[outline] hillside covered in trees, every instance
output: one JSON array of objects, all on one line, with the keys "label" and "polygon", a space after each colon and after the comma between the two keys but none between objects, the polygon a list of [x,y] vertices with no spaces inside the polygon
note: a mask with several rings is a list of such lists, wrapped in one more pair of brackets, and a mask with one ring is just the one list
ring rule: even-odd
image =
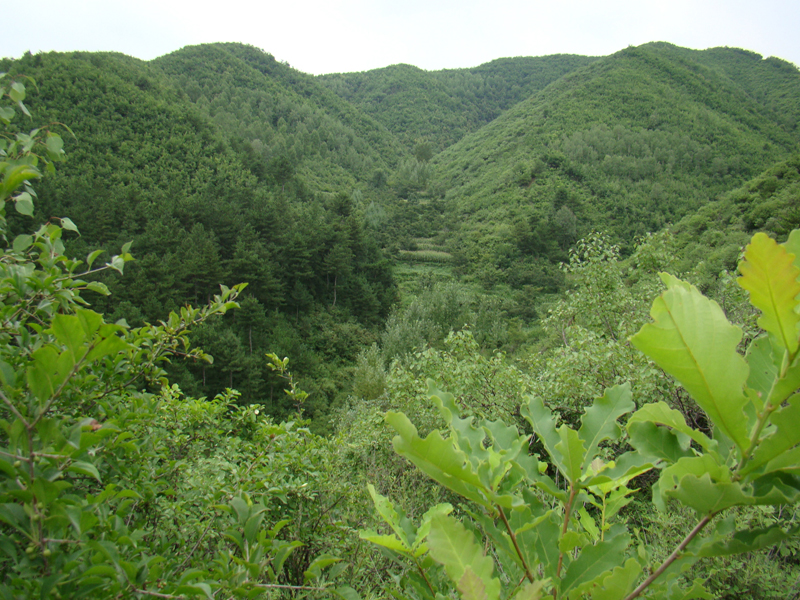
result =
[{"label": "hillside covered in trees", "polygon": [[[192,46],[148,62],[113,53],[48,53],[3,60],[2,158],[5,258],[0,262],[4,310],[0,363],[2,506],[2,597],[218,597],[328,596],[433,599],[457,593],[469,599],[632,598],[634,587],[662,562],[669,582],[648,591],[653,598],[784,598],[798,596],[796,435],[793,431],[799,378],[796,310],[800,215],[800,71],[788,62],[729,47],[696,51],[653,42],[603,57],[558,56],[503,58],[473,68],[427,72],[409,65],[313,77],[241,43]],[[686,347],[717,362],[673,365],[651,323],[681,297],[697,311],[697,330],[723,343]],[[742,384],[719,397],[685,378],[692,369],[715,385]],[[725,420],[726,410],[741,410],[748,432]],[[442,548],[469,554],[470,571]],[[763,293],[764,280],[788,291]],[[714,370],[737,364],[737,378]],[[385,547],[384,555],[371,551],[363,540]],[[713,507],[691,500],[718,496]]]}]

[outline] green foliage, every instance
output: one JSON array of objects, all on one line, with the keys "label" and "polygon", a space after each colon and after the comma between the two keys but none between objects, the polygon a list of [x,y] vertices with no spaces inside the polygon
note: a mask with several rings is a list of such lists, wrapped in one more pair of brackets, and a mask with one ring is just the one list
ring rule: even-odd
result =
[{"label": "green foliage", "polygon": [[[704,411],[708,425],[701,430],[688,426],[681,414],[661,402],[646,405],[629,415],[625,427],[632,450],[607,463],[599,456],[605,447],[622,439],[620,419],[634,410],[629,385],[611,387],[584,411],[578,429],[558,423],[540,398],[530,397],[520,410],[533,432],[536,446],[548,462],[526,452],[532,438],[498,421],[461,416],[453,396],[440,391],[429,381],[429,396],[447,425],[446,434],[434,429],[424,439],[404,413],[389,412],[385,419],[395,430],[394,449],[431,478],[467,501],[468,526],[447,515],[433,518],[428,538],[432,560],[444,567],[450,583],[430,577],[428,589],[416,588],[416,596],[429,599],[454,588],[468,598],[508,598],[519,594],[523,582],[557,598],[613,598],[630,600],[642,594],[655,598],[710,597],[698,580],[681,592],[679,573],[701,558],[742,554],[777,544],[797,534],[798,528],[776,520],[757,529],[736,529],[732,510],[738,507],[796,505],[800,497],[800,488],[794,474],[798,466],[797,388],[800,381],[800,320],[797,309],[800,304],[800,230],[795,230],[783,246],[763,234],[754,236],[741,261],[739,284],[750,293],[751,303],[763,313],[758,322],[766,332],[751,343],[744,356],[738,353],[742,330],[728,323],[719,306],[689,284],[667,274],[661,276],[668,289],[652,304],[653,323],[644,326],[630,341],[682,385]],[[646,546],[635,547],[624,523],[609,523],[630,498],[629,480],[655,467],[661,471],[653,490],[653,503],[663,511],[670,500],[694,510],[695,522],[671,554],[655,565]],[[599,510],[595,515],[580,507],[587,502]]]},{"label": "green foliage", "polygon": [[[326,319],[341,321],[359,332],[351,337],[374,339],[368,330],[380,327],[397,296],[390,265],[364,221],[364,208],[349,199],[356,179],[333,180],[318,171],[314,177],[328,179],[322,187],[297,165],[270,161],[287,155],[281,148],[264,154],[265,173],[253,166],[250,154],[237,143],[238,128],[261,118],[244,109],[268,98],[288,119],[298,95],[289,80],[266,91],[256,83],[265,77],[258,67],[270,62],[262,52],[237,53],[236,48],[186,49],[184,58],[146,63],[114,54],[29,55],[9,64],[9,72],[36,76],[39,100],[49,106],[33,115],[33,133],[9,131],[9,152],[34,144],[26,161],[50,161],[58,147],[50,121],[68,121],[81,141],[59,173],[38,185],[37,214],[55,218],[66,213],[82,224],[81,235],[63,235],[68,254],[83,256],[98,247],[113,255],[122,243],[131,241],[137,256],[124,283],[102,272],[91,276],[92,283],[112,293],[94,301],[96,309],[137,326],[154,322],[186,303],[208,303],[220,284],[248,280],[242,321],[230,317],[196,329],[193,336],[219,358],[215,364],[183,363],[169,367],[170,376],[192,395],[214,396],[230,386],[241,390],[241,404],[260,403],[276,418],[287,418],[293,409],[281,401],[281,384],[260,359],[269,350],[291,355],[295,371],[302,376],[313,399],[307,404],[308,416],[322,416],[336,396],[348,388],[343,368],[352,364],[361,346],[350,348],[329,362]],[[237,89],[242,108],[239,122],[218,121],[174,87],[192,79],[178,69],[196,53],[209,58],[208,70],[220,65],[219,72],[194,71],[210,97],[228,84],[228,93],[216,102],[231,102],[230,92]],[[317,90],[315,113],[304,117],[337,121],[325,111],[335,112],[366,138],[376,125],[361,121],[355,111],[307,76],[299,78]],[[8,224],[13,236],[30,230],[21,216],[13,215]],[[357,146],[383,168],[386,162],[363,139]],[[17,205],[29,212],[31,195],[22,187]],[[337,136],[347,141],[354,132],[339,123]],[[291,70],[279,64],[274,69],[288,77]],[[169,80],[162,68],[178,79]]]},{"label": "green foliage", "polygon": [[[225,288],[204,308],[183,307],[159,324],[132,328],[123,321],[109,323],[80,295],[86,290],[109,293],[103,284],[85,278],[104,271],[121,271],[131,259],[128,244],[104,266],[97,266],[98,251],[91,252],[84,263],[65,256],[62,235],[78,228],[67,218],[40,227],[34,234],[17,236],[0,258],[0,570],[3,574],[0,593],[4,598],[212,597],[218,592],[230,597],[260,597],[283,587],[352,596],[349,587],[333,588],[327,578],[344,570],[332,556],[316,556],[324,538],[328,549],[341,529],[323,524],[312,510],[310,523],[297,516],[297,506],[313,503],[326,513],[334,509],[317,487],[329,449],[324,441],[294,422],[277,425],[260,415],[258,407],[236,407],[237,392],[229,391],[211,400],[187,398],[166,380],[164,366],[176,356],[208,361],[212,358],[189,342],[190,329],[237,306],[235,300],[245,285]],[[35,143],[12,148],[11,160],[23,161],[34,156]],[[290,396],[303,400],[281,362],[281,374],[290,378]],[[7,201],[13,201],[18,189],[9,189]],[[15,184],[31,186],[25,178]]]},{"label": "green foliage", "polygon": [[[502,58],[474,68],[427,72],[410,65],[395,65],[362,73],[354,73],[323,75],[318,78],[321,83],[383,124],[398,137],[407,148],[417,150],[426,143],[434,153],[456,142],[462,137],[494,119],[504,110],[542,89],[558,78],[595,60],[590,57],[567,55],[556,55],[545,57]],[[423,162],[426,152],[416,158]]]},{"label": "green foliage", "polygon": [[[545,88],[513,105],[490,123],[435,155],[431,188],[442,190],[453,235],[452,245],[467,257],[465,273],[486,284],[504,283],[519,286],[519,273],[532,270],[538,261],[561,262],[570,243],[594,229],[608,231],[623,247],[623,254],[629,254],[635,238],[676,221],[796,151],[797,102],[786,99],[800,96],[800,75],[750,58],[741,59],[737,50],[691,51],[663,44],[649,44],[604,57],[563,76]],[[764,209],[758,218],[762,223],[771,218],[776,225],[792,219],[794,204],[786,202],[787,211]],[[564,206],[574,215],[567,220]]]}]

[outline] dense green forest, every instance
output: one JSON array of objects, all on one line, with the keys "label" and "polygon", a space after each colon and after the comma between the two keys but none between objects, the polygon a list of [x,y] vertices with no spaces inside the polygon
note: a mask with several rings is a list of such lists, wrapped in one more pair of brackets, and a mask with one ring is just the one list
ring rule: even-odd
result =
[{"label": "dense green forest", "polygon": [[409,65],[315,77],[297,71],[259,49],[235,43],[187,47],[148,63],[115,53],[47,53],[0,60],[2,212],[0,407],[1,597],[250,597],[307,596],[496,599],[579,598],[800,598],[796,532],[799,373],[800,70],[784,61],[729,47],[698,51],[653,42],[604,57],[562,56],[503,58],[474,68],[427,72]]}]

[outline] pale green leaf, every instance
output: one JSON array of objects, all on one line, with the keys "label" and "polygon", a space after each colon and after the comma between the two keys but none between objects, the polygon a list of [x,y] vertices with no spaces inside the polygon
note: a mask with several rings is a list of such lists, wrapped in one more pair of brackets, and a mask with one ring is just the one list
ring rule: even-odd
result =
[{"label": "pale green leaf", "polygon": [[568,595],[570,591],[599,580],[602,581],[606,574],[618,566],[620,557],[622,556],[630,541],[628,534],[623,532],[623,528],[618,528],[614,533],[614,527],[605,540],[594,545],[584,547],[578,557],[570,563],[561,581],[561,594]]},{"label": "pale green leaf", "polygon": [[800,229],[794,229],[789,235],[787,241],[783,244],[788,252],[794,255],[794,266],[800,269]]},{"label": "pale green leaf", "polygon": [[558,432],[560,439],[559,443],[555,447],[556,451],[560,454],[563,460],[561,461],[564,466],[563,474],[569,482],[575,483],[580,479],[582,472],[582,466],[586,452],[584,448],[583,442],[576,431],[564,424],[559,428]]},{"label": "pale green leaf", "polygon": [[384,547],[401,554],[409,554],[409,549],[402,541],[398,539],[396,535],[383,535],[371,530],[359,530],[359,536],[360,538],[380,546]]},{"label": "pale green leaf", "polygon": [[429,534],[431,525],[431,519],[437,515],[445,515],[450,514],[453,510],[453,506],[448,503],[441,503],[429,509],[423,516],[420,522],[415,540],[411,548],[415,556],[419,556],[425,552],[418,552],[428,534]]},{"label": "pale green leaf", "polygon": [[626,383],[606,389],[603,396],[594,400],[593,404],[586,410],[581,420],[581,426],[578,433],[587,448],[581,469],[586,469],[595,457],[601,442],[608,439],[617,440],[621,433],[621,429],[617,422],[619,417],[635,409],[635,405],[631,399],[630,383]]},{"label": "pale green leaf", "polygon": [[78,229],[74,222],[70,219],[65,217],[61,219],[61,227],[65,230],[74,232],[79,233]]},{"label": "pale green leaf", "polygon": [[454,518],[439,514],[431,520],[431,529],[428,539],[430,555],[433,559],[443,565],[451,581],[456,585],[460,582],[468,568],[478,577],[484,586],[485,596],[488,600],[494,600],[500,597],[500,581],[492,576],[494,568],[492,559],[484,555],[482,548],[473,534]]},{"label": "pale green leaf", "polygon": [[90,476],[94,478],[98,481],[100,481],[100,475],[97,469],[93,464],[83,461],[74,461],[67,467],[66,471]]},{"label": "pale green leaf", "polygon": [[331,587],[325,588],[329,591],[335,596],[343,600],[361,600],[360,595],[352,588],[348,586],[341,586],[332,588]]},{"label": "pale green leaf", "polygon": [[737,280],[742,288],[750,292],[750,302],[763,313],[757,322],[761,328],[777,337],[792,356],[798,351],[798,326],[800,315],[796,312],[797,298],[800,293],[800,284],[797,280],[800,275],[800,269],[793,264],[794,256],[764,233],[760,232],[754,235],[745,252],[745,260],[739,264],[739,270],[743,275]]},{"label": "pale green leaf", "polygon": [[533,583],[526,581],[513,597],[513,600],[540,600],[544,594],[544,586],[550,581],[547,579],[545,580],[540,580]]},{"label": "pale green leaf", "polygon": [[19,253],[23,252],[28,249],[33,242],[33,237],[27,234],[23,234],[15,237],[12,245],[13,251]]},{"label": "pale green leaf", "polygon": [[663,273],[662,278],[668,288],[653,304],[650,314],[656,323],[647,324],[631,339],[632,343],[678,381],[692,396],[715,424],[742,450],[748,446],[748,428],[745,417],[745,406],[748,402],[743,390],[749,374],[747,363],[736,351],[742,335],[741,329],[730,324],[718,304],[706,298],[695,287]]},{"label": "pale green leaf", "polygon": [[676,498],[683,504],[703,515],[710,515],[733,506],[751,504],[752,500],[743,490],[741,484],[733,482],[723,482],[714,481],[708,472],[699,477],[694,474],[684,475],[675,489],[665,490],[665,495]]},{"label": "pale green leaf", "polygon": [[15,202],[15,208],[18,213],[28,216],[32,216],[34,213],[34,207],[32,198],[30,194],[25,191],[14,198]]},{"label": "pale green leaf", "polygon": [[98,256],[104,252],[101,248],[90,253],[87,257],[87,264],[89,268],[91,268],[94,262],[98,257]]},{"label": "pale green leaf", "polygon": [[530,397],[528,403],[523,403],[520,410],[522,415],[530,424],[534,433],[543,444],[546,451],[555,465],[563,472],[566,468],[561,459],[561,454],[556,452],[555,447],[560,441],[560,437],[555,426],[555,421],[550,411],[544,404],[543,400],[538,397]]},{"label": "pale green leaf", "polygon": [[651,404],[647,404],[635,412],[628,420],[627,426],[630,432],[633,424],[640,422],[650,422],[660,425],[664,425],[678,432],[678,441],[681,448],[687,448],[685,436],[687,436],[697,443],[705,450],[716,450],[718,446],[716,442],[701,432],[689,427],[686,423],[684,417],[680,411],[670,408],[664,401]]},{"label": "pale green leaf", "polygon": [[641,566],[636,559],[630,558],[621,566],[614,568],[610,575],[604,579],[600,585],[593,590],[591,596],[592,600],[619,600],[627,596],[633,589],[637,582],[641,573]]},{"label": "pale green leaf", "polygon": [[110,295],[110,291],[106,285],[102,282],[92,281],[87,284],[87,289],[101,294],[105,296]]},{"label": "pale green leaf", "polygon": [[669,492],[675,492],[683,478],[690,475],[698,478],[708,474],[715,481],[730,482],[730,473],[728,469],[718,463],[712,455],[708,454],[698,456],[681,458],[675,463],[662,470],[660,478],[653,487],[653,501],[660,510],[665,510],[665,500]]},{"label": "pale green leaf", "polygon": [[64,373],[60,368],[59,361],[59,355],[56,349],[51,346],[45,346],[33,352],[34,364],[27,369],[27,379],[30,390],[40,401],[44,402],[50,398],[63,381],[68,373]]},{"label": "pale green leaf", "polygon": [[314,559],[304,573],[304,579],[307,581],[315,580],[320,577],[324,568],[341,561],[341,558],[336,557],[324,554]]},{"label": "pale green leaf", "polygon": [[736,532],[732,537],[726,540],[716,540],[703,545],[693,553],[701,557],[721,556],[726,555],[742,554],[757,551],[761,549],[773,546],[797,534],[800,530],[800,526],[793,527],[788,530],[782,529],[778,523],[765,528],[750,529]]},{"label": "pale green leaf", "polygon": [[408,553],[410,552],[411,542],[408,538],[406,532],[401,525],[401,516],[398,514],[390,500],[377,492],[372,484],[368,484],[368,490],[372,499],[376,509],[383,520],[390,526],[397,536],[397,541],[400,543],[401,549],[397,551]]},{"label": "pale green leaf", "polygon": [[744,476],[767,463],[778,456],[800,444],[800,394],[796,394],[789,399],[786,405],[771,414],[769,421],[775,427],[769,434],[762,438],[752,457],[741,472]]},{"label": "pale green leaf", "polygon": [[600,531],[592,517],[588,513],[585,508],[581,507],[578,512],[579,516],[579,521],[584,529],[591,537],[595,541],[599,539],[600,535]]},{"label": "pale green leaf", "polygon": [[488,600],[485,585],[479,576],[474,572],[470,566],[466,566],[463,574],[460,580],[456,583],[456,587],[460,593],[463,600]]},{"label": "pale green leaf", "polygon": [[668,463],[677,462],[681,457],[694,455],[689,446],[691,440],[689,436],[677,430],[659,426],[651,421],[638,421],[627,424],[630,437],[630,444],[642,455],[654,461],[664,461]]},{"label": "pale green leaf", "polygon": [[415,427],[404,414],[389,411],[384,419],[394,428],[398,435],[393,438],[393,445],[396,452],[409,460],[430,477],[457,493],[493,510],[492,503],[488,500],[489,490],[485,488],[477,474],[472,470],[472,464],[451,438],[443,438],[439,431],[434,430],[424,439],[420,438]]}]

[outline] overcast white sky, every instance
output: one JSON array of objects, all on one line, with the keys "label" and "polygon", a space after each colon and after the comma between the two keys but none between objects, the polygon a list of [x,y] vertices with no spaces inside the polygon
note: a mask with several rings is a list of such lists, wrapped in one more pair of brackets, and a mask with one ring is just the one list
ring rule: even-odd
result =
[{"label": "overcast white sky", "polygon": [[26,51],[112,50],[148,60],[188,45],[221,41],[244,42],[263,49],[300,70],[312,74],[360,71],[406,62],[428,70],[477,66],[496,58],[515,56],[540,56],[559,53],[605,56],[625,47],[652,41],[666,41],[681,46],[699,49],[718,46],[740,47],[800,64],[800,0],[492,0],[260,0],[230,1],[184,0],[38,0],[34,2],[6,0],[3,10],[3,31],[0,35],[0,56],[18,57]]}]

